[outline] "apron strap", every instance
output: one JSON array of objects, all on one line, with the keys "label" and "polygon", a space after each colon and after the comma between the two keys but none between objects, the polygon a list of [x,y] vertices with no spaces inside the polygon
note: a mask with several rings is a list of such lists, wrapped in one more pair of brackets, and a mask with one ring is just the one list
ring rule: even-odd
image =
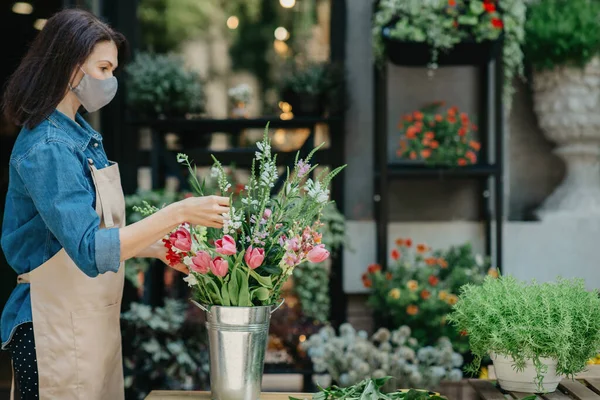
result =
[{"label": "apron strap", "polygon": [[20,398],[20,391],[17,386],[17,382],[15,378],[15,371],[12,359],[11,360],[11,366],[12,378],[10,396],[10,400],[19,400]]},{"label": "apron strap", "polygon": [[20,274],[17,278],[17,283],[20,284],[26,283],[30,283],[30,273],[23,273],[25,274]]},{"label": "apron strap", "polygon": [[110,228],[114,226],[114,222],[112,214],[110,210],[105,210],[104,207],[103,195],[101,190],[99,190],[99,183],[96,174],[97,170],[92,159],[88,159],[88,161],[92,175],[94,184],[100,204],[98,205],[99,211],[104,219],[104,224],[106,228]]}]

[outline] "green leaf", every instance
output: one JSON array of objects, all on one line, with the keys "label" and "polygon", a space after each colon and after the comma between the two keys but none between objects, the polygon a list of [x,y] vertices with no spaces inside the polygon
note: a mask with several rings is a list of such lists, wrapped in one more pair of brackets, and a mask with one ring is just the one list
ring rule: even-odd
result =
[{"label": "green leaf", "polygon": [[277,265],[263,265],[259,268],[258,269],[259,273],[266,273],[270,275],[279,275],[282,273],[282,269]]},{"label": "green leaf", "polygon": [[227,286],[228,286],[229,297],[230,299],[231,305],[235,306],[239,305],[239,297],[240,287],[239,282],[237,278],[237,271],[238,270],[234,271],[230,278],[230,280]]},{"label": "green leaf", "polygon": [[223,300],[219,289],[215,282],[210,278],[208,278],[204,281],[207,282],[207,289],[211,298],[211,299],[214,303],[215,304],[220,305],[218,304],[223,304]]},{"label": "green leaf", "polygon": [[248,306],[246,307],[252,306],[252,303],[250,297],[248,283],[248,279],[241,270],[237,270],[239,282],[240,289],[239,294],[239,306]]},{"label": "green leaf", "polygon": [[224,283],[221,289],[221,293],[224,307],[225,306],[229,306],[231,305],[228,287],[230,285]]},{"label": "green leaf", "polygon": [[272,283],[271,278],[270,276],[261,276],[253,270],[250,270],[250,273],[255,280],[262,286],[267,288],[271,288],[273,287]]},{"label": "green leaf", "polygon": [[268,289],[263,287],[261,287],[252,291],[252,298],[255,298],[261,301],[265,301],[269,299],[270,293]]},{"label": "green leaf", "polygon": [[484,12],[484,6],[482,2],[476,1],[471,1],[470,4],[470,9],[471,13],[476,14],[474,15],[479,15]]},{"label": "green leaf", "polygon": [[477,25],[478,21],[477,17],[473,16],[466,16],[462,15],[458,17],[458,23],[461,25],[466,25],[473,26]]}]

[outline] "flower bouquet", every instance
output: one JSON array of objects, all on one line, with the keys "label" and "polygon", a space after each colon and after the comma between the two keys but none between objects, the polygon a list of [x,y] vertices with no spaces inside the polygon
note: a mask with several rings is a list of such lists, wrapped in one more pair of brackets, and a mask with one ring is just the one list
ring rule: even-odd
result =
[{"label": "flower bouquet", "polygon": [[[184,263],[189,269],[189,274],[184,279],[192,289],[193,302],[206,312],[211,359],[211,386],[213,399],[232,398],[256,400],[259,395],[270,316],[281,297],[282,286],[292,274],[295,267],[305,261],[319,263],[329,257],[329,252],[321,242],[321,223],[319,218],[323,209],[329,202],[329,183],[345,166],[329,170],[325,169],[314,178],[310,177],[318,166],[310,164],[311,158],[320,147],[315,148],[305,159],[296,159],[292,170],[288,169],[281,191],[272,198],[271,191],[278,178],[275,156],[272,156],[267,124],[262,141],[258,143],[248,183],[240,194],[239,204],[232,198],[230,210],[222,229],[209,228],[183,224],[164,239],[169,262],[173,264]],[[196,195],[204,195],[203,185],[198,180],[195,168],[185,154],[178,154],[178,162],[187,167],[191,177],[190,181]],[[214,157],[213,171],[216,176],[220,192],[225,196],[232,189],[221,163]]]},{"label": "flower bouquet", "polygon": [[480,149],[480,143],[473,138],[473,133],[477,131],[477,126],[471,121],[466,113],[462,112],[456,107],[451,107],[445,113],[439,110],[443,103],[439,102],[425,107],[420,110],[403,116],[398,126],[401,133],[400,145],[396,155],[404,159],[424,161],[427,166],[464,166],[477,164],[477,153]]}]

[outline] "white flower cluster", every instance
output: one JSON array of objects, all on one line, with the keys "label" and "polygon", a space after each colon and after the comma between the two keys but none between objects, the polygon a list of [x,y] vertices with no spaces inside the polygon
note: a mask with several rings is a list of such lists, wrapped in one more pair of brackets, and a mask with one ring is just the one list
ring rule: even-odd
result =
[{"label": "white flower cluster", "polygon": [[307,192],[308,196],[312,198],[316,201],[321,204],[325,204],[329,199],[329,191],[326,187],[322,187],[321,182],[317,181],[313,181],[312,179],[307,179],[305,189]]},{"label": "white flower cluster", "polygon": [[243,211],[236,211],[235,207],[232,206],[230,209],[229,219],[224,219],[223,230],[223,234],[233,234],[242,227],[242,223],[243,215]]},{"label": "white flower cluster", "polygon": [[252,92],[251,87],[247,84],[240,84],[234,87],[233,87],[228,90],[228,95],[234,102],[249,103],[251,98]]},{"label": "white flower cluster", "polygon": [[404,326],[392,332],[383,328],[376,332],[370,339],[364,331],[357,332],[350,324],[343,324],[340,328],[340,337],[336,336],[335,331],[330,327],[325,327],[302,344],[314,364],[315,373],[328,373],[341,387],[355,384],[366,378],[378,378],[391,375],[394,379],[388,382],[398,388],[416,388],[433,389],[443,380],[458,381],[462,379],[461,367],[464,361],[461,355],[453,351],[450,341],[443,337],[436,346],[419,347],[415,339],[411,337],[410,327]]}]

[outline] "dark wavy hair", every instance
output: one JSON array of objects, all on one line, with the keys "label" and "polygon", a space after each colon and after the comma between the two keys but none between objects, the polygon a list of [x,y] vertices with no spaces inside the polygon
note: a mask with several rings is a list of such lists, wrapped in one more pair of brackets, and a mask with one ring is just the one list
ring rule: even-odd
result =
[{"label": "dark wavy hair", "polygon": [[66,94],[72,73],[77,67],[82,65],[92,52],[94,47],[98,42],[111,41],[115,43],[120,53],[127,48],[127,42],[124,36],[89,12],[81,9],[65,9],[52,16],[35,39],[18,67],[9,79],[5,88],[2,108],[8,120],[19,126],[24,126],[30,129],[36,126],[51,114]]}]

